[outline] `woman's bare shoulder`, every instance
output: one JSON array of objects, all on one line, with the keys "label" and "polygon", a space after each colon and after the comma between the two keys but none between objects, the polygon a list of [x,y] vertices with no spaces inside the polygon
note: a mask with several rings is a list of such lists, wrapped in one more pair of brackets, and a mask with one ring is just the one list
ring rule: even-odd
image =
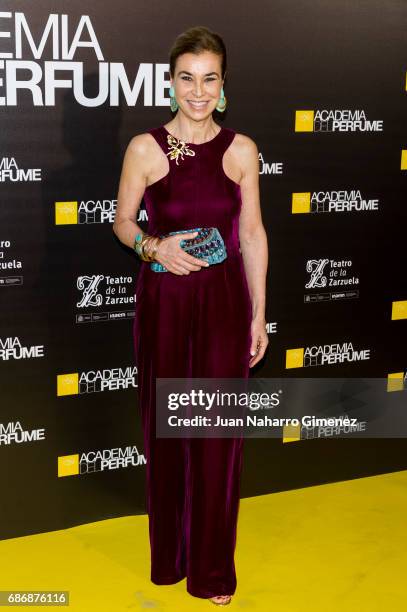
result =
[{"label": "woman's bare shoulder", "polygon": [[258,149],[257,145],[253,139],[245,134],[236,132],[233,140],[231,145],[231,149],[233,147],[238,154],[245,156],[258,155]]},{"label": "woman's bare shoulder", "polygon": [[134,135],[130,140],[128,144],[128,148],[134,153],[143,156],[155,149],[156,142],[152,134],[148,132],[138,134]]},{"label": "woman's bare shoulder", "polygon": [[128,159],[132,166],[143,172],[149,181],[150,174],[153,173],[158,164],[162,163],[162,152],[157,142],[150,132],[144,132],[133,136],[128,143],[126,154],[126,159]]},{"label": "woman's bare shoulder", "polygon": [[254,140],[245,134],[236,132],[233,140],[229,148],[231,156],[239,167],[242,175],[250,171],[254,172],[258,171],[259,157],[259,153],[258,148]]}]

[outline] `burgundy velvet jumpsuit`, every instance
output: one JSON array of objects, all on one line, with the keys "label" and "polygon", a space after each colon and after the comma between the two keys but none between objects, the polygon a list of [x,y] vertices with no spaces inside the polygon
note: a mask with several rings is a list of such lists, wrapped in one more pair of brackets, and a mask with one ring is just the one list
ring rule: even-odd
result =
[{"label": "burgundy velvet jumpsuit", "polygon": [[191,595],[202,598],[234,594],[237,585],[234,558],[244,438],[158,438],[155,432],[155,377],[249,378],[252,306],[239,243],[238,227],[241,204],[240,186],[227,176],[222,165],[223,156],[235,137],[235,131],[224,126],[210,141],[200,144],[186,143],[187,151],[196,153],[171,158],[175,140],[163,125],[149,130],[169,160],[169,173],[145,189],[144,199],[148,216],[148,233],[155,235],[198,227],[218,227],[227,249],[227,260],[184,275],[177,275],[171,272],[155,272],[143,261],[137,278],[134,330],[134,343],[138,376],[138,390],[146,457],[147,505],[151,554],[151,580],[156,584],[173,584],[187,577],[186,589]]}]

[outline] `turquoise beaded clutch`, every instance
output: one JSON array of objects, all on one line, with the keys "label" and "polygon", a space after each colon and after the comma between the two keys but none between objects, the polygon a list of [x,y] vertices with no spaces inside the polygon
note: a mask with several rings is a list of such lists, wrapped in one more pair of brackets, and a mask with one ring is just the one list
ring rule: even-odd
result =
[{"label": "turquoise beaded clutch", "polygon": [[[183,240],[180,243],[180,247],[186,252],[194,257],[207,261],[210,265],[219,263],[227,258],[227,254],[223,239],[218,229],[213,226],[208,228],[195,228],[187,230],[180,230],[161,235],[160,238],[164,238],[168,236],[181,233],[199,231],[196,237]],[[168,271],[163,265],[158,262],[151,262],[150,266],[153,271],[158,272],[164,272]]]}]

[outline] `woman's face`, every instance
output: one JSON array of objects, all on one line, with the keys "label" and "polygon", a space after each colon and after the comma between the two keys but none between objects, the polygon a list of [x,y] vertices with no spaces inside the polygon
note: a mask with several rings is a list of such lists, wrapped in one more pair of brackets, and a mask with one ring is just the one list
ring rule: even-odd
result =
[{"label": "woman's face", "polygon": [[181,111],[191,118],[197,120],[204,119],[212,114],[219,101],[223,80],[221,76],[221,56],[209,51],[204,51],[197,55],[190,53],[186,53],[179,56],[176,62],[174,78],[171,82],[174,88],[176,100]]}]

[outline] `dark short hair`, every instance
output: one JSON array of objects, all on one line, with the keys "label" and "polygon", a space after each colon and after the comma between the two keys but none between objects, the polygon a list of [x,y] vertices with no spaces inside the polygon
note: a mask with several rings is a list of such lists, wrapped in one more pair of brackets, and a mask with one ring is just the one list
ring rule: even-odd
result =
[{"label": "dark short hair", "polygon": [[170,51],[169,71],[172,78],[174,77],[176,61],[179,56],[185,53],[189,53],[198,54],[205,51],[210,51],[221,56],[221,74],[223,80],[226,70],[227,57],[225,45],[220,35],[210,30],[204,26],[196,26],[190,28],[177,36]]}]

